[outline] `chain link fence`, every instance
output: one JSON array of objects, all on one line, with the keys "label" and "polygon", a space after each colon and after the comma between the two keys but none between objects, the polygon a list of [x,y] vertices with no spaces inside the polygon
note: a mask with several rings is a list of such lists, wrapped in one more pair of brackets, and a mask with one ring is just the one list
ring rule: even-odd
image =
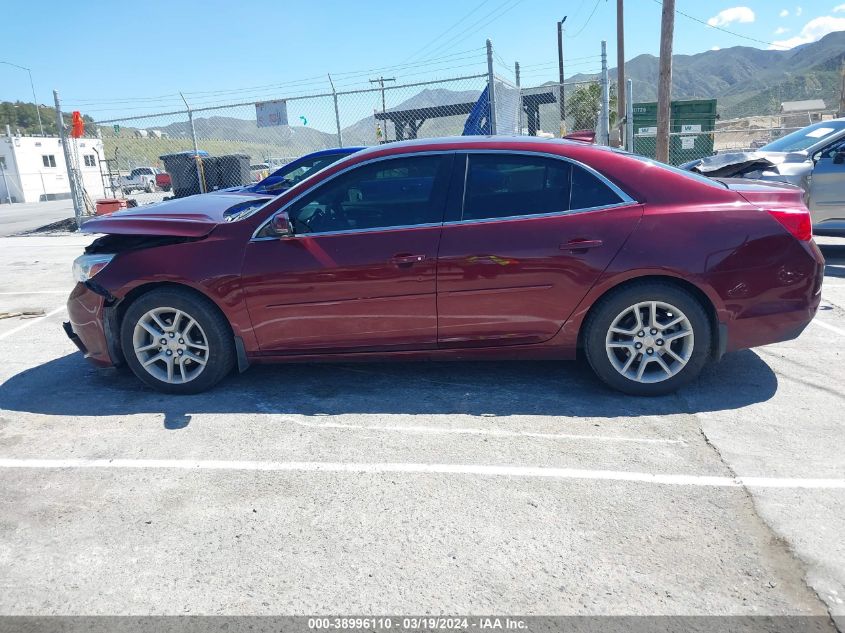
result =
[{"label": "chain link fence", "polygon": [[[814,111],[774,115],[753,116],[727,120],[718,120],[712,129],[702,129],[699,125],[695,131],[674,132],[670,133],[670,149],[669,162],[676,166],[708,155],[740,151],[755,151],[777,139],[814,123],[838,117],[836,111]],[[633,152],[647,156],[654,156],[656,148],[656,129],[648,128],[635,129]]]},{"label": "chain link fence", "polygon": [[[167,178],[155,178],[156,172],[166,172],[170,157],[180,154],[199,155],[199,189],[205,192],[255,182],[297,158],[316,151],[330,148],[368,146],[401,140],[461,135],[465,133],[489,133],[488,74],[480,74],[456,78],[293,97],[263,102],[237,103],[155,114],[96,121],[87,126],[86,133],[101,138],[104,146],[103,176],[105,189],[116,197],[131,196],[140,204],[157,201],[174,194],[174,183],[167,184]],[[501,124],[498,133],[517,134],[519,90],[509,82],[496,78],[495,111]],[[473,120],[474,111],[480,111],[473,130],[466,130]],[[225,160],[222,170],[209,167],[215,161]],[[277,117],[272,122],[263,117]]]}]

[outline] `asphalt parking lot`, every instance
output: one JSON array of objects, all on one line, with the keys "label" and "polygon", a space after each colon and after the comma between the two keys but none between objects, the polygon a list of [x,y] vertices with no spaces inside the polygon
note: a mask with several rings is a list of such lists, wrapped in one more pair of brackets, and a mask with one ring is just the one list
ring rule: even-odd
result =
[{"label": "asphalt parking lot", "polygon": [[845,240],[820,239],[828,263],[821,310],[815,322],[796,341],[729,355],[691,387],[669,398],[635,399],[608,391],[579,363],[552,362],[298,365],[254,368],[202,396],[170,397],[147,390],[127,372],[90,368],[61,331],[72,260],[91,238],[75,235],[0,238],[0,311],[44,310],[44,317],[0,321],[0,614],[260,614],[417,613],[826,615],[845,616]]}]

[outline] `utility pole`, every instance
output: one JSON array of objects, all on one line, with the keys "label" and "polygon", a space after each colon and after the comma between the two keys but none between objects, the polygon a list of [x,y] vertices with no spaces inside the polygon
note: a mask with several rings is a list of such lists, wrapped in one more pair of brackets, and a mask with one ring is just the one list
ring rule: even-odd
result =
[{"label": "utility pole", "polygon": [[624,0],[617,0],[617,125],[622,126],[626,116],[626,93],[627,91],[625,79],[624,27]]},{"label": "utility pole", "polygon": [[660,46],[657,123],[656,160],[663,162],[668,162],[669,156],[672,67],[672,58],[675,6],[675,0],[662,0],[661,38]]},{"label": "utility pole", "polygon": [[565,79],[564,70],[564,36],[565,30],[563,26],[568,16],[564,16],[564,18],[557,23],[558,49],[559,73],[559,96],[560,118],[560,136],[562,137],[566,135],[565,87],[564,86]]},{"label": "utility pole", "polygon": [[381,76],[376,79],[370,79],[369,82],[372,83],[378,83],[380,87],[381,91],[382,101],[382,113],[386,112],[386,108],[385,91],[384,82],[396,81],[395,77],[387,78]]},{"label": "utility pole", "polygon": [[845,58],[842,63],[840,72],[841,76],[841,81],[840,96],[838,116],[841,117],[845,116]]},{"label": "utility pole", "polygon": [[[382,113],[384,114],[386,111],[386,107],[385,90],[384,83],[387,81],[396,81],[395,77],[387,78],[380,76],[375,79],[369,79],[369,82],[375,84],[379,84],[381,90],[382,106]],[[387,120],[385,119],[383,120],[384,128],[384,138],[387,139]]]},{"label": "utility pole", "polygon": [[602,39],[601,46],[601,105],[599,125],[599,131],[597,141],[599,145],[609,146],[610,142],[609,79],[606,48],[606,41]]}]

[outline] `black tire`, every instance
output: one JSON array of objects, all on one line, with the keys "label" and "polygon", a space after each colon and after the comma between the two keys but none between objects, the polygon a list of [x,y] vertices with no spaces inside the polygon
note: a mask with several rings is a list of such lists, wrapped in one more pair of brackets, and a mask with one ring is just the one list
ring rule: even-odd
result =
[{"label": "black tire", "polygon": [[[598,301],[587,320],[582,341],[586,358],[596,375],[610,387],[631,395],[642,396],[656,396],[668,394],[695,380],[712,356],[712,330],[710,321],[702,304],[691,292],[669,282],[647,281],[631,284],[610,292]],[[677,373],[658,382],[641,382],[623,375],[611,362],[606,344],[609,330],[615,319],[628,308],[642,302],[659,301],[675,307],[685,315],[692,330],[693,343],[687,362]],[[636,352],[641,355],[634,361],[638,367],[644,357],[644,352]]]},{"label": "black tire", "polygon": [[[236,360],[233,337],[229,323],[214,303],[194,291],[176,288],[163,288],[152,290],[133,301],[124,314],[121,325],[121,345],[127,365],[142,382],[159,391],[174,394],[194,394],[210,389],[231,372]],[[154,376],[143,367],[135,352],[133,341],[135,329],[142,316],[155,309],[166,307],[182,311],[196,321],[204,334],[208,348],[206,365],[197,376],[187,382],[169,383]]]}]

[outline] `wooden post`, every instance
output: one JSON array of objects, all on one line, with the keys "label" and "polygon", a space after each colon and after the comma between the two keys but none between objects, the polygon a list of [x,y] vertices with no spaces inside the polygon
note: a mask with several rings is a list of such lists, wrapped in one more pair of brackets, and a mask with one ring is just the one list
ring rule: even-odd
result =
[{"label": "wooden post", "polygon": [[840,72],[841,74],[841,80],[840,97],[839,106],[838,117],[842,117],[845,116],[845,59],[843,59]]},{"label": "wooden post", "polygon": [[621,127],[626,115],[626,88],[625,77],[624,28],[624,0],[617,0],[617,125]]},{"label": "wooden post", "polygon": [[658,99],[656,149],[656,160],[668,163],[669,156],[672,67],[672,57],[675,5],[675,0],[663,0],[660,49],[659,70]]}]

